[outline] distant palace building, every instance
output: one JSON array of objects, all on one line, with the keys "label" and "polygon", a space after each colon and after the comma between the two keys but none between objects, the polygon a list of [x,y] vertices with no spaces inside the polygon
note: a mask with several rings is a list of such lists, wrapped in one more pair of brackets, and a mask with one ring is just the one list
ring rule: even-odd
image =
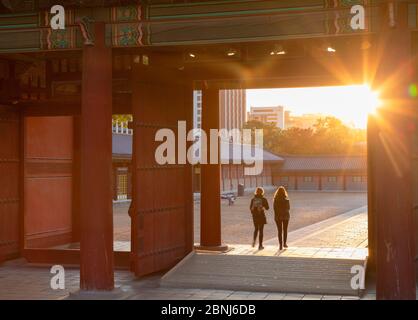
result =
[{"label": "distant palace building", "polygon": [[[228,144],[221,144],[220,151],[220,157],[222,162],[221,167],[221,192],[237,192],[239,183],[243,185],[246,190],[253,189],[257,187],[264,187],[273,186],[273,178],[274,174],[280,167],[283,163],[283,158],[259,147],[234,143]],[[250,153],[262,155],[258,160],[263,160],[263,169],[261,173],[257,175],[245,175],[245,167],[247,167],[244,163],[251,159],[246,157],[245,155]],[[199,192],[201,179],[200,174],[200,168],[196,168],[194,175],[194,181],[193,186],[194,192]],[[241,164],[234,164],[238,154],[240,158]]]},{"label": "distant palace building", "polygon": [[[263,172],[256,176],[244,176],[244,164],[237,165],[233,163],[234,154],[238,154],[236,148],[242,148],[242,154],[248,146],[235,143],[229,145],[229,150],[224,148],[226,144],[221,144],[221,159],[225,160],[229,159],[229,163],[221,165],[221,192],[236,192],[239,184],[243,184],[247,190],[259,186],[285,186],[288,190],[315,191],[367,191],[367,155],[277,155],[262,149],[263,159]],[[128,129],[128,123],[114,123],[112,131],[113,135],[113,201],[130,200],[132,188],[132,172],[131,168],[132,152],[132,129]],[[196,193],[200,191],[200,167],[195,165],[193,188]]]},{"label": "distant palace building", "polygon": [[310,190],[321,191],[329,190],[336,191],[367,191],[367,155],[287,155],[283,157],[283,164],[274,174],[273,181],[274,185],[282,185],[291,190],[301,190],[306,191]]},{"label": "distant palace building", "polygon": [[283,129],[285,128],[285,111],[283,106],[276,106],[272,107],[251,107],[248,113],[248,121],[254,120],[259,121],[265,123],[271,123],[275,124],[278,128]]},{"label": "distant palace building", "polygon": [[[263,159],[263,172],[256,176],[244,176],[244,164],[233,164],[237,148],[242,148],[242,154],[249,145],[229,144],[229,151],[221,147],[221,159],[228,160],[226,164],[221,164],[221,192],[237,192],[238,184],[243,184],[245,189],[250,190],[258,186],[285,186],[288,190],[313,191],[367,191],[367,156],[347,155],[277,155],[262,149]],[[132,155],[132,130],[125,125],[113,126],[113,201],[119,201],[130,200],[132,191],[132,171],[131,167]],[[193,190],[198,193],[200,189],[200,167],[196,166],[194,172]]]}]

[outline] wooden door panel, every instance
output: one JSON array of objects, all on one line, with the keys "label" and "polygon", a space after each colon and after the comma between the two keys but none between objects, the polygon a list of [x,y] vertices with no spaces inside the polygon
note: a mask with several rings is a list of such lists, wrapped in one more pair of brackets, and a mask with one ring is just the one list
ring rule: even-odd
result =
[{"label": "wooden door panel", "polygon": [[162,142],[155,142],[155,135],[159,129],[167,128],[173,130],[177,135],[177,121],[191,118],[192,105],[185,105],[191,101],[186,98],[188,93],[192,96],[192,91],[187,91],[183,85],[166,83],[152,83],[135,79],[133,89],[134,139],[133,160],[134,164],[132,218],[133,224],[133,264],[136,275],[140,276],[169,268],[179,261],[190,251],[192,238],[190,224],[192,212],[190,209],[192,204],[191,169],[190,165],[159,165],[155,159],[155,150]]}]

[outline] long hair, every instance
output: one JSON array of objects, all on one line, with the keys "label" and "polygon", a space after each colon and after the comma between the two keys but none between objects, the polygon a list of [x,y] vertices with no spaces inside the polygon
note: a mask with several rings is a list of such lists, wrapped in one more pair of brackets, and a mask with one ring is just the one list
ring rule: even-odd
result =
[{"label": "long hair", "polygon": [[259,196],[263,196],[264,194],[264,189],[261,187],[257,187],[255,190],[254,195]]},{"label": "long hair", "polygon": [[288,194],[285,188],[286,187],[280,186],[276,191],[274,195],[274,200],[278,199],[281,200],[286,199],[288,198]]}]

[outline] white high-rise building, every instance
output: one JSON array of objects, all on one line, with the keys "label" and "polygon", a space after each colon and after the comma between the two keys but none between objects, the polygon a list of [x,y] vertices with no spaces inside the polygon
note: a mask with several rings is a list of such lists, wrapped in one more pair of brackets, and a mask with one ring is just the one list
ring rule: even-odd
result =
[{"label": "white high-rise building", "polygon": [[248,121],[255,120],[266,123],[274,123],[278,128],[283,129],[285,128],[285,112],[283,106],[277,106],[273,107],[251,107],[248,116]]},{"label": "white high-rise building", "polygon": [[[246,121],[246,94],[245,90],[241,89],[235,89],[231,90],[219,90],[220,121],[219,125],[221,129],[226,129],[230,130],[235,129],[242,129]],[[202,114],[202,92],[195,90],[194,93],[194,122],[193,124],[194,128],[201,128]]]},{"label": "white high-rise building", "polygon": [[194,90],[193,93],[194,114],[193,125],[194,128],[201,129],[201,127],[202,121],[201,123],[202,115],[202,91],[198,90]]}]

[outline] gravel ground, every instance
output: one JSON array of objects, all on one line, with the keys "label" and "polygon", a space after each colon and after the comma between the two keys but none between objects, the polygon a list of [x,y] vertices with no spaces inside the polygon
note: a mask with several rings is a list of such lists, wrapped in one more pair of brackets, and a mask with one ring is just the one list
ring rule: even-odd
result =
[{"label": "gravel ground", "polygon": [[[300,228],[329,218],[337,215],[363,206],[367,204],[367,193],[321,192],[290,192],[289,196],[291,204],[291,220],[289,226],[289,231],[295,230]],[[234,205],[229,206],[226,200],[222,201],[222,238],[224,243],[230,243],[247,244],[251,242],[253,227],[251,215],[249,211],[249,206],[251,194],[237,199]],[[130,219],[127,213],[129,204],[119,204],[114,206],[114,218],[115,240],[124,241],[130,241]],[[273,212],[271,208],[267,213],[267,220],[268,224],[265,226],[264,237],[267,240],[276,237],[276,228],[273,216]],[[199,244],[200,238],[200,217],[199,202],[195,203],[195,242]],[[271,205],[273,192],[267,192],[266,197]]]},{"label": "gravel ground", "polygon": [[[337,215],[363,206],[367,204],[367,193],[320,192],[290,192],[289,194],[291,209],[291,219],[289,225],[289,231],[295,230],[300,228],[329,218]],[[250,195],[238,198],[233,206],[228,206],[226,201],[222,201],[222,238],[224,243],[232,243],[247,244],[251,243],[253,228],[252,218],[249,211]],[[267,224],[264,230],[264,239],[267,240],[276,237],[277,231],[274,219],[274,214],[271,208],[267,213]],[[198,203],[195,207],[195,242],[200,242],[200,214]],[[270,205],[272,204],[273,192],[267,192],[266,197]]]}]

